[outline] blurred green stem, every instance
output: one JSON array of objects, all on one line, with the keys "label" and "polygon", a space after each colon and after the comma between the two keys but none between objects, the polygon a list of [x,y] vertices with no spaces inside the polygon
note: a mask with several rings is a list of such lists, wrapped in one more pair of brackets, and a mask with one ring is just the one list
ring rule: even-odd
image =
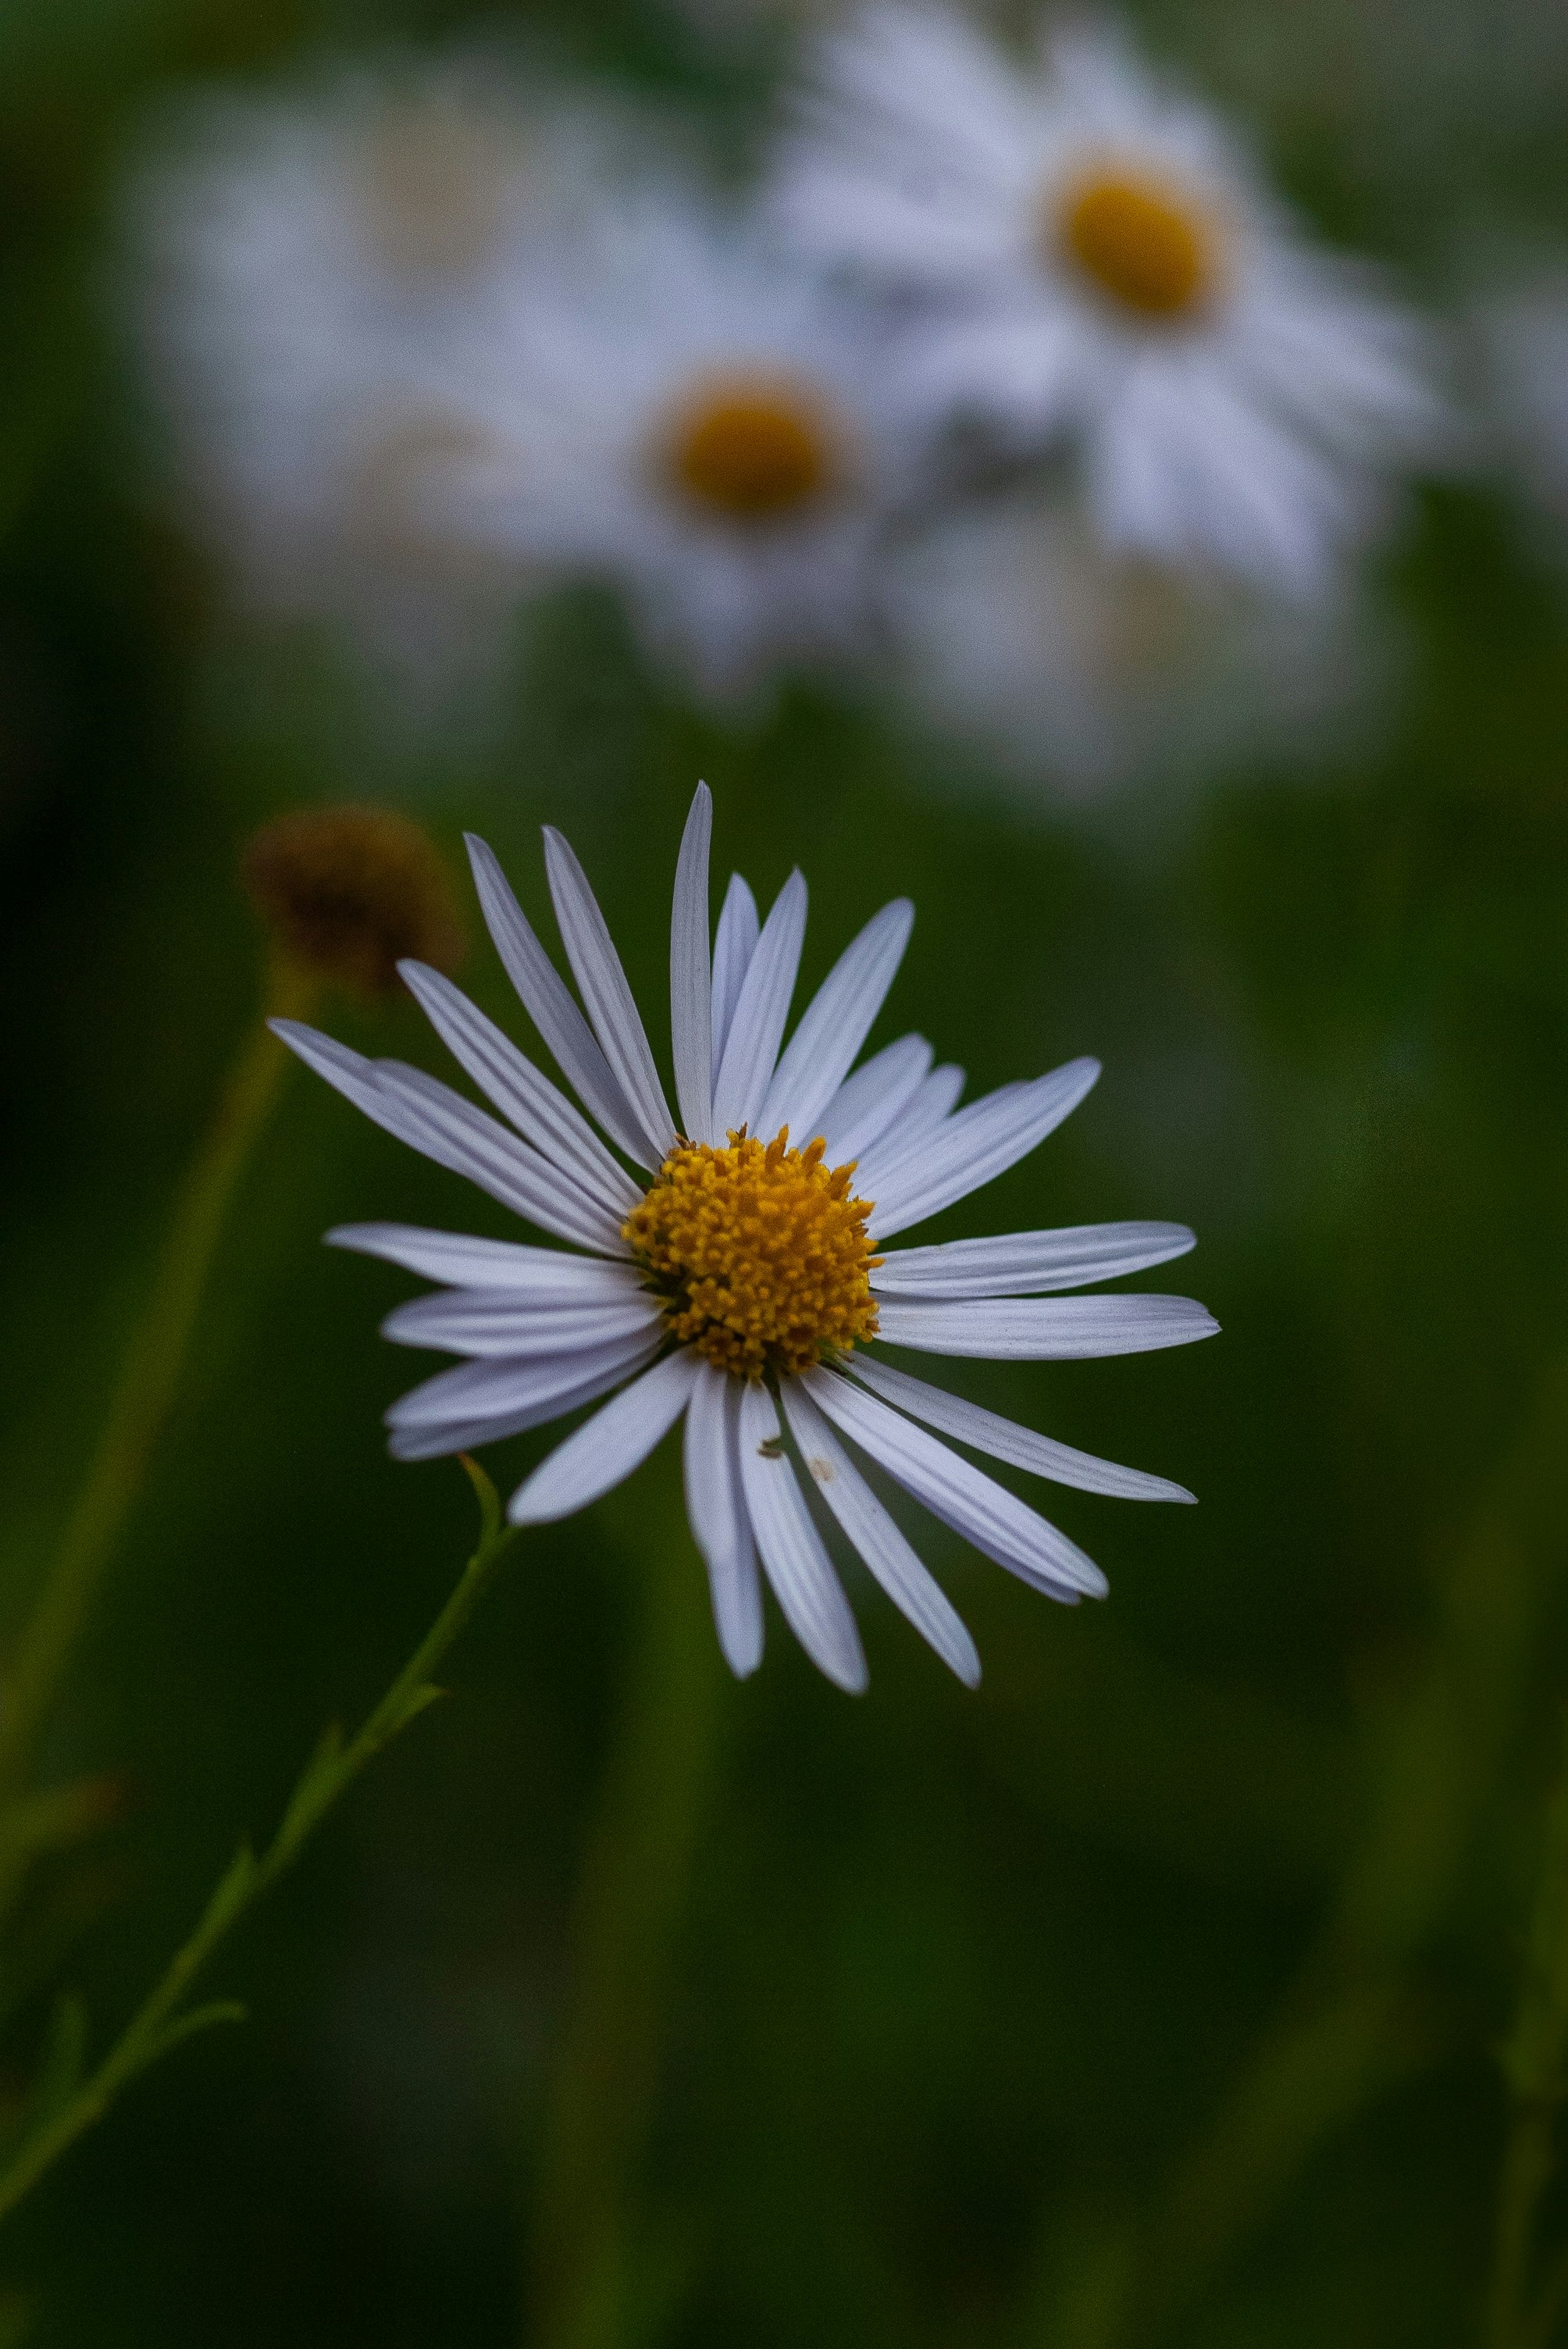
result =
[{"label": "blurred green stem", "polygon": [[106,2114],[127,2085],[181,2041],[217,2022],[243,2020],[244,2009],[229,2001],[191,2009],[183,2004],[204,1968],[236,1924],[293,1864],[315,1830],[370,1762],[443,1692],[429,1679],[463,1628],[517,1532],[501,1520],[499,1502],[487,1476],[465,1457],[463,1463],[480,1499],[481,1537],[437,1620],[347,1745],[335,1727],[328,1731],[295,1783],[276,1833],[260,1857],[242,1845],[215,1889],[194,1930],[115,2044],[88,2078],[79,2078],[80,2011],[66,2005],[55,2058],[45,2066],[44,2095],[22,2142],[0,2174],[0,2220],[13,2209],[70,2146]]},{"label": "blurred green stem", "polygon": [[1534,2349],[1547,2341],[1563,2309],[1563,2278],[1560,2272],[1532,2299],[1540,2207],[1553,2173],[1555,2122],[1568,2088],[1568,1742],[1566,1738],[1563,1770],[1547,1809],[1542,1857],[1518,2008],[1501,2061],[1513,2105],[1500,2179],[1494,2270],[1487,2333],[1488,2349]]},{"label": "blurred green stem", "polygon": [[[204,1289],[236,1185],[273,1108],[290,1055],[260,1021],[248,1031],[218,1102],[216,1112],[183,1179],[144,1310],[132,1330],[96,1452],[4,1677],[0,1721],[0,1813],[16,1799],[28,1775],[37,1742],[110,1558],[142,1487],[151,1455],[176,1397]],[[316,1000],[319,983],[290,964],[275,961],[268,973],[267,1014],[306,1017]],[[0,1909],[15,1888],[8,1853],[0,1859]]]},{"label": "blurred green stem", "polygon": [[[1404,1692],[1368,1722],[1369,1803],[1365,1829],[1323,1933],[1252,2065],[1149,2214],[1095,2245],[1093,2271],[1052,2277],[1030,2312],[1028,2337],[1077,2349],[1115,2349],[1160,2337],[1278,2204],[1316,2148],[1423,2057],[1423,2033],[1409,1983],[1410,1967],[1439,1921],[1471,1845],[1514,1717],[1516,1699],[1548,1581],[1542,1557],[1568,1516],[1568,1367],[1555,1363],[1542,1381],[1528,1426],[1454,1551],[1439,1588],[1439,1616],[1427,1660]],[[1521,2132],[1519,2193],[1527,2191],[1532,2147]],[[1509,2333],[1509,2349],[1534,2335]]]},{"label": "blurred green stem", "polygon": [[610,1761],[577,1895],[567,2007],[544,2125],[531,2267],[529,2349],[622,2349],[635,2337],[638,2286],[629,2245],[630,2197],[655,2086],[664,1994],[711,1772],[725,1683],[707,1610],[703,1573],[683,1517],[673,1512],[664,1539],[658,1541],[627,1685],[619,1738]]}]

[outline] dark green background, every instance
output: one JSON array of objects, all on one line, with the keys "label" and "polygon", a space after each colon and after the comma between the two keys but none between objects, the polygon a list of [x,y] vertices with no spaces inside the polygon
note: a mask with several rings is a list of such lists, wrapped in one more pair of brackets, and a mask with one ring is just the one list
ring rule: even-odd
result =
[{"label": "dark green background", "polygon": [[[637,667],[614,613],[563,596],[534,630],[500,738],[449,753],[373,725],[327,648],[240,638],[214,619],[218,591],[155,512],[137,471],[131,371],[115,341],[109,233],[115,179],[148,102],[182,77],[253,75],[322,42],[438,36],[462,12],[139,5],[15,6],[0,25],[0,959],[6,1008],[0,1307],[5,1330],[0,1609],[15,1624],[93,1442],[117,1353],[143,1292],[172,1186],[255,1008],[259,945],[237,885],[237,844],[265,813],[321,795],[422,807],[457,868],[466,824],[494,843],[536,919],[547,921],[536,825],[559,823],[583,854],[662,1049],[668,880],[699,772],[717,795],[716,857],[769,894],[799,860],[813,890],[804,985],[895,892],[917,900],[919,923],[883,1035],[918,1026],[981,1088],[1088,1050],[1108,1073],[1085,1107],[1036,1158],[940,1228],[1003,1228],[1129,1216],[1185,1218],[1202,1247],[1170,1286],[1191,1286],[1223,1325],[1220,1340],[1144,1361],[954,1371],[954,1382],[1071,1441],[1170,1475],[1199,1493],[1192,1511],[1052,1495],[1053,1513],[1109,1573],[1100,1609],[1056,1610],[932,1529],[923,1542],[975,1632],[987,1669],[978,1695],[959,1690],[889,1608],[854,1585],[872,1664],[869,1695],[851,1702],[793,1648],[775,1617],[762,1671],[744,1688],[717,1685],[718,1750],[661,2021],[652,2131],[634,2197],[637,2271],[651,2279],[625,2339],[784,2349],[784,2344],[1088,2345],[1097,2245],[1130,2241],[1250,2076],[1334,1924],[1370,1821],[1412,1853],[1431,1826],[1423,1804],[1454,1823],[1398,1975],[1408,1996],[1391,2068],[1341,2125],[1307,2131],[1251,2221],[1162,2332],[1172,2344],[1435,2344],[1478,2339],[1503,2108],[1492,2049],[1506,2028],[1568,1668],[1562,1570],[1568,1414],[1511,1470],[1563,1343],[1568,1044],[1568,679],[1563,595],[1542,543],[1487,480],[1431,492],[1378,584],[1413,637],[1412,674],[1367,760],[1222,773],[1172,820],[1153,782],[1088,823],[995,795],[958,755],[801,688],[756,730],[696,719]],[[673,1449],[585,1519],[527,1537],[424,1720],[325,1829],[299,1873],[219,1962],[212,1991],[250,2003],[253,2021],[174,2055],[74,2155],[0,2240],[0,2278],[31,2309],[39,2349],[519,2341],[531,2189],[567,1964],[569,1903],[620,1711],[645,1591],[681,1528]],[[322,1252],[329,1222],[387,1216],[500,1230],[504,1221],[299,1072],[244,1184],[176,1415],[54,1734],[49,1774],[104,1768],[120,1778],[124,1816],[46,1888],[61,1978],[81,1983],[101,2034],[155,1976],[242,1828],[264,1829],[325,1720],[377,1693],[430,1617],[469,1545],[472,1501],[451,1464],[399,1467],[384,1456],[378,1413],[419,1369],[375,1335],[410,1282],[387,1268]],[[1551,26],[1492,13],[1165,11],[1152,33],[1221,91],[1259,109],[1291,190],[1331,229],[1450,283],[1465,238],[1499,215],[1563,226],[1566,95]],[[607,4],[521,21],[544,53],[688,100],[738,154],[761,117],[777,38],[745,27],[706,46],[676,17]],[[328,1025],[360,1046],[441,1066],[412,1007],[335,1010]],[[1486,1511],[1518,1532],[1493,1609],[1484,1557],[1468,1614],[1450,1597]],[[1389,1814],[1389,1744],[1442,1691]],[[44,2005],[26,2004],[5,2050],[13,2086],[25,2080]],[[497,967],[476,939],[464,982],[505,1017]],[[547,1439],[504,1447],[499,1481]]]}]

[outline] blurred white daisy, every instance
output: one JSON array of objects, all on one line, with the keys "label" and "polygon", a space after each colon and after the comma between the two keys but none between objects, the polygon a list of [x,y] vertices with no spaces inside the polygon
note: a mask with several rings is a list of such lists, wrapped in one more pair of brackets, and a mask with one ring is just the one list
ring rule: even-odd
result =
[{"label": "blurred white daisy", "polygon": [[1216,762],[1258,754],[1291,763],[1323,754],[1354,721],[1363,756],[1368,725],[1398,709],[1398,636],[1387,615],[1349,586],[1305,605],[1232,582],[1201,578],[1145,555],[1109,549],[1073,500],[1047,493],[976,499],[890,547],[883,566],[880,610],[892,683],[938,732],[975,740],[1005,775],[1069,799],[1085,799],[1148,775],[1159,775],[1165,794],[1177,779],[1211,777]]},{"label": "blurred white daisy", "polygon": [[685,191],[643,184],[607,202],[592,233],[561,243],[552,273],[531,273],[453,353],[453,374],[480,423],[480,443],[464,484],[462,512],[475,540],[613,581],[624,590],[647,647],[718,699],[743,697],[785,667],[853,648],[863,628],[868,561],[884,510],[905,477],[905,443],[880,352],[859,314],[827,294],[818,272],[802,267]]},{"label": "blurred white daisy", "polygon": [[671,1012],[677,1116],[673,1113],[621,964],[581,865],[557,832],[544,834],[549,884],[580,1009],[480,841],[469,848],[490,934],[525,1007],[600,1132],[449,979],[418,961],[400,968],[444,1042],[515,1133],[420,1070],[368,1061],[308,1027],[273,1023],[299,1056],[386,1130],[474,1182],[568,1248],[544,1248],[389,1225],[346,1226],[327,1237],[449,1285],[395,1311],[383,1327],[392,1339],[469,1358],[407,1394],[388,1412],[395,1454],[418,1459],[473,1447],[542,1423],[620,1388],[512,1494],[511,1521],[535,1525],[572,1514],[622,1481],[684,1416],[687,1513],[708,1570],[718,1639],[738,1674],[755,1669],[764,1643],[759,1566],[802,1645],[834,1682],[859,1690],[867,1676],[855,1621],[805,1497],[810,1485],[877,1581],[959,1676],[973,1684],[980,1669],[969,1634],[861,1470],[862,1454],[985,1555],[1067,1604],[1106,1588],[1099,1569],[1055,1527],[939,1437],[1072,1486],[1141,1498],[1190,1499],[1178,1486],[1064,1447],[863,1352],[869,1340],[939,1355],[1064,1360],[1150,1350],[1207,1336],[1216,1325],[1192,1300],[1161,1295],[1052,1296],[1168,1260],[1193,1245],[1179,1225],[1124,1224],[1014,1234],[883,1252],[883,1242],[976,1189],[1030,1152],[1081,1101],[1099,1071],[1088,1059],[957,1107],[964,1075],[908,1035],[853,1066],[901,962],[913,908],[895,899],[850,944],[782,1046],[805,926],[806,884],[794,873],[762,923],[744,881],[732,879],[709,952],[709,794],[700,787],[681,844],[671,927]]},{"label": "blurred white daisy", "polygon": [[975,413],[1030,436],[1071,430],[1092,512],[1110,544],[1305,594],[1324,585],[1337,550],[1364,533],[1380,512],[1386,474],[1439,444],[1443,412],[1430,384],[1427,336],[1361,266],[1306,243],[1212,114],[1154,81],[1115,32],[1103,28],[1060,33],[1035,71],[1022,70],[957,16],[878,1],[820,45],[818,83],[781,157],[777,202],[790,230],[814,252],[927,307],[911,324],[908,364],[935,412]]},{"label": "blurred white daisy", "polygon": [[475,57],[438,67],[368,70],[268,99],[215,99],[181,110],[134,190],[137,325],[187,506],[247,596],[267,607],[339,619],[416,663],[477,652],[472,636],[508,606],[526,570],[454,531],[439,487],[455,464],[471,459],[483,428],[458,396],[443,363],[458,328],[497,275],[526,270],[528,254],[570,214],[615,134],[609,124],[524,89],[491,59]]}]

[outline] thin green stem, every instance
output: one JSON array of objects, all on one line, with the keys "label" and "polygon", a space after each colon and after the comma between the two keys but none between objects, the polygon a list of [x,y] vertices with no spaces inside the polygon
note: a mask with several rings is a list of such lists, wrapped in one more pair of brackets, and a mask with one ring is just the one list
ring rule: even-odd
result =
[{"label": "thin green stem", "polygon": [[[156,1268],[148,1302],[130,1335],[96,1452],[5,1673],[0,1717],[0,1807],[15,1799],[26,1780],[38,1740],[118,1542],[141,1490],[152,1453],[174,1403],[211,1267],[239,1178],[273,1105],[289,1056],[262,1023],[247,1032],[209,1127],[184,1177]],[[270,974],[269,1009],[303,1017],[315,1001],[316,982],[286,964]],[[0,1865],[0,1903],[12,1888]]]},{"label": "thin green stem", "polygon": [[292,1865],[317,1826],[370,1762],[442,1693],[430,1678],[461,1630],[517,1532],[502,1523],[494,1490],[479,1468],[464,1459],[481,1506],[481,1538],[434,1624],[348,1744],[330,1729],[300,1775],[272,1841],[259,1857],[243,1845],[216,1887],[196,1927],[113,2046],[86,2079],[71,2076],[71,2065],[0,2176],[0,2220],[10,2212],[73,2143],[105,2115],[127,2085],[181,2040],[217,2022],[243,2019],[243,2009],[227,2002],[191,2010],[184,2002],[205,1967],[236,1924]]},{"label": "thin green stem", "polygon": [[[1560,1538],[1568,1480],[1568,1368],[1557,1363],[1545,1375],[1529,1426],[1449,1559],[1441,1585],[1436,1633],[1422,1670],[1369,1726],[1369,1809],[1335,1909],[1271,2030],[1204,2136],[1181,2162],[1150,2211],[1093,2245],[1093,2277],[1050,2275],[1026,2316],[1026,2338],[1080,2349],[1120,2349],[1158,2341],[1274,2210],[1315,2150],[1425,2056],[1408,1985],[1412,1965],[1441,1916],[1474,1839],[1505,1744],[1546,1587],[1542,1553]],[[1091,2286],[1096,2313],[1092,2328],[1063,2316]],[[1525,2336],[1508,2334],[1506,2349],[1523,2349]]]},{"label": "thin green stem", "polygon": [[716,1748],[724,1681],[705,1606],[702,1576],[682,1518],[657,1546],[661,1570],[650,1578],[617,1746],[610,1762],[575,1904],[568,2006],[544,2125],[531,2262],[529,2349],[620,2349],[634,2334],[639,2290],[631,2245],[633,2189],[656,2083],[661,2023],[670,1963]]}]

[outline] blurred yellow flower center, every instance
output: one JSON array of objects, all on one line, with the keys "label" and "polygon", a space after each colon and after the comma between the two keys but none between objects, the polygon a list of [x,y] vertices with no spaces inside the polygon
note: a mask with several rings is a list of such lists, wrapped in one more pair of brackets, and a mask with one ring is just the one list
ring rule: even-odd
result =
[{"label": "blurred yellow flower center", "polygon": [[876,1334],[877,1313],[868,1275],[877,1262],[864,1226],[872,1204],[851,1195],[853,1163],[828,1170],[821,1138],[800,1151],[789,1146],[787,1127],[769,1143],[732,1133],[727,1148],[681,1143],[670,1153],[646,1196],[627,1218],[622,1233],[662,1298],[669,1333],[724,1371],[754,1381],[765,1372],[797,1373]]},{"label": "blurred yellow flower center", "polygon": [[1050,242],[1063,250],[1101,293],[1145,318],[1173,320],[1187,316],[1202,307],[1213,290],[1218,261],[1214,226],[1193,203],[1158,182],[1131,172],[1104,171],[1082,176],[1054,202]]},{"label": "blurred yellow flower center", "polygon": [[820,403],[809,392],[786,383],[733,381],[712,384],[681,408],[667,436],[666,462],[675,481],[691,500],[722,516],[745,522],[772,521],[811,502],[830,487],[838,469],[835,433]]}]

